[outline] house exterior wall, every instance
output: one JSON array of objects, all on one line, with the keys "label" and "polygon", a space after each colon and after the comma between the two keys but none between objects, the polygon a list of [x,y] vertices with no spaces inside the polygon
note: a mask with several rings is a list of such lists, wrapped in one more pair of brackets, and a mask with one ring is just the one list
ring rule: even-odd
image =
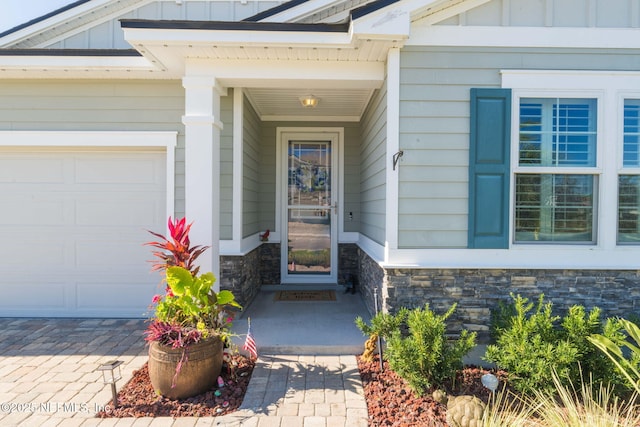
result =
[{"label": "house exterior wall", "polygon": [[[120,27],[119,19],[183,20],[206,21],[238,21],[280,4],[274,1],[249,1],[245,2],[231,1],[197,1],[191,0],[178,3],[174,0],[152,2],[136,9],[124,12],[117,16],[96,24],[90,28],[46,44],[40,47],[75,49],[87,48],[100,49],[114,48],[119,49],[130,49],[131,47],[124,39],[124,34]],[[23,47],[20,43],[14,47]]]},{"label": "house exterior wall", "polygon": [[374,297],[377,296],[379,310],[394,314],[402,307],[415,308],[427,305],[438,314],[444,314],[454,303],[458,305],[447,323],[448,333],[457,334],[463,329],[477,332],[479,343],[488,343],[491,311],[498,306],[499,301],[512,302],[510,294],[524,296],[534,303],[543,294],[546,301],[552,302],[555,315],[563,316],[572,305],[582,305],[588,310],[598,306],[602,311],[602,318],[636,316],[640,307],[640,270],[486,269],[384,269],[359,248],[358,257],[360,273],[360,291],[370,312],[375,313]]},{"label": "house exterior wall", "polygon": [[[280,224],[276,224],[275,212],[276,190],[276,179],[278,171],[276,169],[276,149],[277,127],[307,127],[316,129],[322,127],[343,127],[345,132],[344,165],[344,206],[340,208],[342,217],[345,221],[345,231],[357,231],[359,213],[358,198],[357,194],[359,190],[359,169],[351,166],[358,163],[360,139],[359,124],[354,122],[294,122],[267,121],[262,122],[261,133],[259,186],[260,190],[259,198],[260,214],[260,230],[280,230]],[[349,223],[346,219],[349,212],[353,212],[354,220]]]},{"label": "house exterior wall", "polygon": [[[490,313],[499,301],[509,301],[511,294],[519,294],[535,301],[541,293],[552,303],[557,314],[563,314],[573,304],[602,308],[604,316],[630,316],[640,309],[640,276],[633,263],[616,263],[622,267],[563,268],[558,265],[575,263],[589,249],[573,245],[551,245],[552,249],[539,247],[539,256],[551,249],[560,254],[554,267],[530,268],[525,267],[539,261],[519,248],[512,248],[503,253],[520,257],[515,267],[474,269],[459,266],[474,263],[465,257],[473,254],[497,264],[507,264],[506,257],[489,250],[467,250],[469,139],[469,100],[471,88],[501,88],[503,83],[502,70],[589,70],[632,71],[640,69],[640,62],[636,50],[573,49],[565,48],[434,47],[407,46],[401,52],[400,117],[400,147],[405,153],[399,169],[399,248],[413,249],[412,258],[435,266],[416,268],[383,265],[363,251],[359,252],[360,284],[367,306],[373,313],[375,290],[382,310],[395,313],[400,307],[417,307],[426,304],[441,314],[456,302],[459,306],[451,319],[449,332],[455,333],[464,328],[477,331],[481,340],[487,340]],[[457,268],[445,268],[432,258],[438,257],[435,251],[419,251],[427,248],[447,250],[448,262]],[[602,250],[603,258],[611,258],[615,249],[626,255],[635,252],[635,246]],[[617,151],[605,147],[599,149],[609,153]],[[608,236],[598,236],[600,240],[616,238]],[[605,144],[618,144],[613,138]],[[594,92],[604,88],[589,87]]]},{"label": "house exterior wall", "polygon": [[386,110],[387,88],[385,83],[381,89],[376,91],[361,121],[360,170],[360,233],[380,245],[385,245],[386,177]]},{"label": "house exterior wall", "polygon": [[260,181],[261,137],[262,133],[260,120],[249,102],[245,99],[243,106],[243,177],[243,204],[242,208],[243,212],[242,237],[247,237],[256,233],[260,232],[260,210],[258,205],[260,193]]},{"label": "house exterior wall", "polygon": [[447,25],[512,26],[524,26],[541,27],[546,26],[569,27],[601,27],[624,28],[637,27],[640,20],[640,9],[637,2],[633,0],[593,0],[589,1],[579,0],[551,0],[547,1],[515,0],[494,0],[448,20],[442,24]]},{"label": "house exterior wall", "polygon": [[[12,80],[0,82],[0,96],[3,100],[0,110],[0,130],[89,130],[112,131],[178,131],[178,141],[175,153],[175,217],[184,216],[184,127],[181,121],[184,110],[184,89],[179,81],[153,80],[147,81],[125,80],[106,81],[102,80],[49,81],[45,80]],[[229,95],[221,98],[221,119],[224,125],[221,135],[221,235],[225,239],[231,238],[233,153],[232,148],[233,114],[233,96],[230,90]]]},{"label": "house exterior wall", "polygon": [[80,81],[24,80],[0,81],[0,130],[21,130],[54,131],[58,130],[93,131],[174,131],[178,132],[175,154],[175,211],[177,216],[184,215],[184,128],[181,122],[181,118],[184,111],[184,91],[179,81],[141,81],[131,80],[123,81],[87,80]]},{"label": "house exterior wall", "polygon": [[640,59],[634,50],[621,51],[529,48],[525,49],[497,48],[448,48],[410,46],[401,50],[400,125],[400,146],[405,152],[400,168],[399,201],[399,248],[467,248],[469,126],[469,90],[474,87],[501,87],[500,69],[528,69],[579,70],[606,69],[611,70],[631,70],[640,68]]},{"label": "house exterior wall", "polygon": [[233,218],[233,115],[233,91],[229,90],[227,96],[221,97],[220,102],[220,118],[223,124],[223,127],[220,132],[220,240],[233,239],[233,234],[232,224]]}]

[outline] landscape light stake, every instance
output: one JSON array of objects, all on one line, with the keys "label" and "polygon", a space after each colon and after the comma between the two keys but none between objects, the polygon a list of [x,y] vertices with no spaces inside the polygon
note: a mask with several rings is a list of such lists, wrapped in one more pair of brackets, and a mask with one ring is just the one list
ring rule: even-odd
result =
[{"label": "landscape light stake", "polygon": [[[380,371],[383,372],[384,370],[383,364],[383,360],[382,339],[381,337],[378,333],[377,344],[379,353]],[[375,287],[374,290],[374,307],[375,314],[376,316],[379,312],[378,301],[377,291],[377,287]]]},{"label": "landscape light stake", "polygon": [[113,407],[116,408],[117,406],[117,401],[116,382],[122,378],[120,370],[120,365],[124,362],[117,360],[111,360],[100,365],[97,369],[98,371],[102,371],[103,377],[103,382],[106,384],[111,384],[113,399]]}]

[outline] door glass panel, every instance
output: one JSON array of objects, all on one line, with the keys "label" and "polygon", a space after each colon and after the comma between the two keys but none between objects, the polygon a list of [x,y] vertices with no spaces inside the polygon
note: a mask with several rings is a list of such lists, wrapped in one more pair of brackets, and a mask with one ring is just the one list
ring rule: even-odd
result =
[{"label": "door glass panel", "polygon": [[288,148],[288,263],[288,274],[314,274],[327,275],[331,273],[331,148],[330,142],[316,142],[306,141],[302,142],[290,141]]},{"label": "door glass panel", "polygon": [[330,214],[329,209],[291,209],[289,213],[288,226],[288,268],[290,274],[327,274],[331,273],[330,258]]}]

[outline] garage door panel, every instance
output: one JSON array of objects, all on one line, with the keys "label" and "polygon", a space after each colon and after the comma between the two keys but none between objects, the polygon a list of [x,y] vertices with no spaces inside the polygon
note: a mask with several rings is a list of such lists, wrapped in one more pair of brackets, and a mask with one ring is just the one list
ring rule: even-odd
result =
[{"label": "garage door panel", "polygon": [[56,225],[62,225],[67,222],[64,202],[51,196],[44,198],[21,195],[13,195],[2,192],[8,195],[3,200],[0,211],[0,224],[20,226],[20,225],[31,226]]},{"label": "garage door panel", "polygon": [[[106,281],[101,283],[89,282],[77,284],[77,310],[108,313],[115,312],[137,312],[139,317],[144,317],[148,312],[152,297],[156,292],[156,285],[148,283],[133,283],[124,278],[122,281]],[[100,294],[100,298],[95,297]],[[124,294],[127,298],[122,298]]]},{"label": "garage door panel", "polygon": [[[157,161],[146,159],[133,160],[127,157],[112,157],[108,159],[87,160],[81,159],[76,160],[76,169],[75,182],[79,184],[124,184],[128,185],[133,184],[155,184],[161,176],[157,167]],[[118,174],[113,173],[114,164],[117,164]]]},{"label": "garage door panel", "polygon": [[[34,274],[33,270],[37,268],[42,270],[46,268],[54,267],[58,268],[68,263],[68,253],[70,248],[59,233],[52,233],[44,230],[39,234],[32,229],[24,232],[18,229],[10,232],[2,232],[3,242],[0,246],[0,274],[4,276],[10,272],[18,270]],[[0,290],[4,289],[5,277],[0,280]]]},{"label": "garage door panel", "polygon": [[80,269],[89,268],[100,268],[100,271],[109,271],[113,272],[114,269],[125,269],[133,274],[143,275],[149,272],[150,268],[150,263],[146,262],[151,258],[149,247],[142,246],[141,240],[121,241],[113,239],[110,241],[105,239],[98,241],[80,241],[76,243],[76,257],[76,267]]},{"label": "garage door panel", "polygon": [[62,282],[54,282],[44,281],[36,283],[32,282],[13,281],[3,286],[3,297],[0,301],[0,310],[3,312],[7,311],[16,314],[25,309],[31,309],[35,306],[45,307],[49,310],[60,311],[65,311],[67,308],[68,292],[68,285]]},{"label": "garage door panel", "polygon": [[164,230],[166,218],[166,182],[164,153],[146,152],[57,152],[53,149],[43,152],[18,152],[14,149],[7,160],[3,151],[0,162],[0,192],[3,196],[0,212],[0,235],[7,244],[0,245],[0,289],[0,316],[47,316],[70,317],[96,316],[143,317],[160,280],[160,275],[150,272],[151,249],[142,244],[150,240],[149,230]]},{"label": "garage door panel", "polygon": [[57,183],[63,183],[65,179],[64,159],[56,158],[38,157],[28,156],[4,155],[0,161],[0,183],[14,183],[43,184],[51,185]]},{"label": "garage door panel", "polygon": [[147,228],[151,225],[150,221],[155,219],[159,208],[159,204],[152,200],[147,200],[149,195],[146,195],[145,200],[141,199],[142,194],[135,198],[130,195],[119,195],[115,194],[107,200],[96,200],[80,201],[76,203],[76,224],[83,226],[122,226],[125,224],[138,224],[141,228],[145,227]]}]

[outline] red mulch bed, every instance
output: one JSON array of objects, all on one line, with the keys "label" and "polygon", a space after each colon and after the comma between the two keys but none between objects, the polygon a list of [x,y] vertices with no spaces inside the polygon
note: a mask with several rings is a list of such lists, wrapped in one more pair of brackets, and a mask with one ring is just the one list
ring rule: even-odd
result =
[{"label": "red mulch bed", "polygon": [[[107,406],[106,410],[99,412],[96,416],[102,418],[117,417],[155,417],[220,416],[239,410],[256,362],[242,355],[234,355],[233,359],[237,366],[233,375],[224,367],[221,375],[225,381],[225,386],[188,399],[174,400],[156,395],[150,382],[146,363],[140,370],[134,372],[133,376],[122,388],[118,394],[119,407]],[[364,363],[358,355],[358,366],[362,380],[368,409],[369,423],[371,427],[393,426],[448,427],[446,420],[446,407],[431,398],[431,390],[420,397],[413,392],[405,381],[389,368],[388,363],[384,361],[384,369],[381,373],[378,357],[372,363]],[[487,402],[489,397],[489,390],[482,386],[480,380],[481,376],[490,371],[477,367],[467,366],[458,374],[455,385],[447,384],[444,388],[451,395],[472,394]],[[505,372],[494,372],[503,382],[506,377]],[[214,395],[216,391],[220,391],[219,396]]]},{"label": "red mulch bed", "polygon": [[[250,359],[241,355],[234,355],[232,359],[236,366],[232,373],[224,365],[221,375],[225,382],[225,386],[219,389],[215,389],[194,397],[180,400],[174,400],[157,395],[152,386],[149,379],[147,364],[133,373],[133,377],[120,390],[117,397],[119,405],[116,409],[111,405],[95,415],[101,418],[117,417],[158,417],[162,416],[179,417],[192,416],[196,417],[213,416],[220,416],[236,411],[240,406],[244,397],[255,363]],[[220,392],[218,397],[216,391]]]},{"label": "red mulch bed", "polygon": [[[388,363],[384,361],[384,368],[381,373],[379,358],[375,355],[375,361],[368,363],[363,361],[358,357],[358,365],[363,383],[369,418],[370,427],[393,426],[448,427],[446,420],[446,406],[433,400],[431,394],[433,390],[429,390],[424,396],[420,397],[413,392],[405,381],[389,368]],[[458,374],[455,384],[447,384],[443,387],[449,395],[475,395],[486,403],[489,398],[490,391],[482,385],[480,379],[482,375],[492,371],[472,366],[466,366]],[[506,377],[506,372],[493,372],[503,382]]]}]

